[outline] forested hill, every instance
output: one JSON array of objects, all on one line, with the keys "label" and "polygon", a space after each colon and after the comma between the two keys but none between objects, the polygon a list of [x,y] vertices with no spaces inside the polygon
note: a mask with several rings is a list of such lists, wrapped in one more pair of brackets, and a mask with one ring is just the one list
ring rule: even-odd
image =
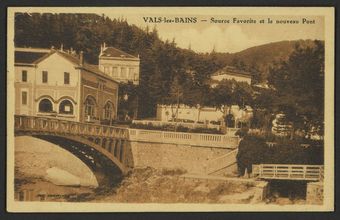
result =
[{"label": "forested hill", "polygon": [[303,48],[316,46],[313,40],[297,40],[295,41],[282,41],[265,44],[253,47],[234,53],[217,53],[216,56],[218,60],[226,65],[245,65],[247,70],[251,72],[254,71],[262,76],[258,76],[260,81],[266,79],[269,73],[269,70],[272,65],[288,59],[289,55],[293,52],[297,44],[298,45]]},{"label": "forested hill", "polygon": [[[152,115],[149,109],[157,103],[167,103],[171,94],[171,88],[175,78],[177,78],[188,102],[202,102],[196,98],[201,97],[200,93],[204,93],[204,87],[211,74],[226,65],[233,65],[252,73],[254,82],[265,80],[272,62],[286,59],[295,47],[296,41],[285,41],[267,44],[247,49],[237,53],[196,53],[192,50],[176,47],[176,40],[170,41],[162,41],[159,37],[156,29],[142,28],[129,24],[123,19],[111,19],[103,15],[89,14],[56,14],[46,13],[42,14],[34,13],[16,13],[15,18],[15,47],[31,47],[48,48],[52,46],[59,48],[62,43],[65,50],[72,48],[77,51],[84,51],[85,60],[93,65],[97,63],[101,45],[104,41],[107,45],[115,47],[134,55],[140,55],[141,59],[141,84],[140,93],[143,97],[142,115]],[[298,41],[303,45],[312,45],[314,41]]]},{"label": "forested hill", "polygon": [[[144,54],[145,50],[152,48],[156,43],[159,44],[165,43],[158,38],[157,30],[141,29],[134,25],[130,25],[123,19],[114,19],[112,20],[107,17],[94,14],[16,14],[15,42],[16,46],[27,47],[39,47],[48,48],[52,46],[59,47],[62,43],[65,48],[72,48],[76,50],[84,50],[87,61],[94,64],[98,63],[99,45],[105,41],[108,45],[113,46],[135,55],[140,54]],[[298,41],[283,41],[270,43],[253,47],[234,53],[210,53],[200,54],[199,57],[213,58],[218,66],[233,65],[244,65],[246,69],[250,69],[254,68],[261,72],[268,73],[268,68],[275,62],[279,62],[288,58],[297,43],[302,47],[311,46],[315,45],[313,40],[300,40]],[[193,51],[177,48],[177,50],[186,55],[190,54],[193,55]],[[177,46],[172,42],[169,48]]]}]

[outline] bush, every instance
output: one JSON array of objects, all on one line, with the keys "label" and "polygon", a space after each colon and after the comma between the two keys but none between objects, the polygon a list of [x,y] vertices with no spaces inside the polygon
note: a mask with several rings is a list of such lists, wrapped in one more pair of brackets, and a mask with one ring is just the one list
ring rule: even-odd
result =
[{"label": "bush", "polygon": [[217,125],[221,125],[221,121],[210,121],[210,124]]},{"label": "bush", "polygon": [[223,133],[215,128],[197,128],[191,129],[187,127],[179,125],[180,126],[175,127],[175,125],[167,124],[168,125],[158,126],[151,124],[153,123],[143,124],[134,124],[134,123],[130,125],[130,128],[140,129],[151,130],[172,131],[183,132],[202,133],[213,134],[223,134]]},{"label": "bush", "polygon": [[193,128],[195,129],[191,129],[190,132],[196,133],[200,133],[215,134],[224,134],[221,131],[215,128]]},{"label": "bush", "polygon": [[[240,175],[243,175],[246,168],[249,173],[252,171],[252,165],[255,164],[313,164],[318,165],[323,164],[323,142],[319,141],[313,141],[305,139],[296,139],[292,140],[285,138],[278,138],[274,139],[276,144],[272,147],[270,147],[265,143],[268,141],[265,137],[253,135],[247,135],[240,141],[237,157],[237,162]],[[309,144],[309,147],[304,147],[300,144]],[[269,141],[273,141],[273,139],[269,138]]]}]

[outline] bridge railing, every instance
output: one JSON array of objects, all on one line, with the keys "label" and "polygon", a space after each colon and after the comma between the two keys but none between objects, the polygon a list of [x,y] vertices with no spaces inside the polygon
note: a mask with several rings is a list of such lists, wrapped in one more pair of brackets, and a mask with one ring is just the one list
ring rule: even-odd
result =
[{"label": "bridge railing", "polygon": [[181,144],[185,145],[198,146],[202,146],[222,148],[235,148],[238,146],[239,138],[237,137],[232,137],[225,135],[204,134],[198,133],[174,132],[150,130],[133,129],[129,129],[130,140],[135,141],[159,142],[164,143]]},{"label": "bridge railing", "polygon": [[252,170],[253,176],[256,177],[266,179],[273,179],[302,180],[319,181],[323,180],[324,170],[324,166],[320,165],[312,165],[290,164],[260,164],[258,165],[253,165]]},{"label": "bridge railing", "polygon": [[173,132],[150,130],[120,128],[111,126],[76,122],[44,117],[31,116],[15,115],[15,131],[43,132],[57,134],[69,134],[89,136],[108,137],[114,137],[122,139],[128,139],[134,141],[141,141],[178,144],[197,146],[202,146],[222,148],[236,148],[240,139],[236,136],[222,135],[195,133],[177,132]]},{"label": "bridge railing", "polygon": [[127,128],[121,128],[103,125],[89,124],[63,120],[53,118],[30,116],[25,116],[19,115],[21,116],[15,115],[15,129],[18,131],[30,131],[34,132],[35,131],[53,133],[64,134],[87,135],[103,137],[115,137],[119,138],[128,139],[129,134]]}]

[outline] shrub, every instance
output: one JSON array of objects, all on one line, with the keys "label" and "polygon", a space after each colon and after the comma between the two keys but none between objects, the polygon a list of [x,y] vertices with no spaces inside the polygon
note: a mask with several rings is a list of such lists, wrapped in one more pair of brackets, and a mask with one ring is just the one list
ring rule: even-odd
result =
[{"label": "shrub", "polygon": [[[323,164],[323,143],[320,141],[314,141],[303,139],[296,139],[292,140],[285,138],[277,138],[275,139],[269,138],[269,141],[275,141],[275,145],[273,147],[269,147],[266,143],[268,141],[266,137],[254,135],[247,135],[240,141],[237,157],[237,162],[240,175],[244,174],[246,167],[249,174],[252,170],[252,165],[255,164],[317,164],[315,165]],[[300,145],[302,144],[309,144],[310,146],[306,148]]]},{"label": "shrub", "polygon": [[222,132],[215,128],[193,128],[195,129],[191,129],[190,132],[196,133],[200,133],[215,134],[223,134]]},{"label": "shrub", "polygon": [[191,129],[187,127],[179,125],[180,126],[175,127],[175,125],[169,124],[164,125],[160,126],[153,125],[152,123],[144,124],[136,124],[134,123],[130,125],[130,128],[142,129],[149,130],[153,130],[170,131],[185,132],[199,133],[216,134],[223,134],[222,132],[215,128],[197,128]]}]

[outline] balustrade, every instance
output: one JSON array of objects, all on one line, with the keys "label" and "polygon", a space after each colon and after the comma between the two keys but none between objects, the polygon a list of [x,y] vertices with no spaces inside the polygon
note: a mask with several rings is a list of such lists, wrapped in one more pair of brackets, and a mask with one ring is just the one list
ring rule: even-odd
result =
[{"label": "balustrade", "polygon": [[139,140],[144,141],[157,142],[192,145],[228,148],[236,148],[238,144],[238,137],[232,137],[224,135],[203,134],[178,132],[171,132],[151,130],[129,129],[115,127],[103,125],[90,124],[49,118],[30,116],[21,116],[17,115],[15,118],[15,129],[18,131],[32,131],[55,133],[66,135],[68,134],[92,136],[113,137],[123,139]]},{"label": "balustrade", "polygon": [[157,142],[168,143],[181,144],[201,146],[205,146],[223,148],[236,148],[238,145],[238,137],[231,137],[223,135],[202,134],[196,133],[172,132],[161,131],[147,130],[133,129],[129,129],[130,140],[137,141],[142,141]]},{"label": "balustrade", "polygon": [[57,119],[53,119],[41,117],[16,115],[14,120],[15,126],[15,130],[20,131],[36,131],[53,133],[66,134],[91,135],[96,136],[111,137],[124,138],[128,138],[127,133],[127,129],[107,126],[101,125],[96,125],[76,122]]}]

